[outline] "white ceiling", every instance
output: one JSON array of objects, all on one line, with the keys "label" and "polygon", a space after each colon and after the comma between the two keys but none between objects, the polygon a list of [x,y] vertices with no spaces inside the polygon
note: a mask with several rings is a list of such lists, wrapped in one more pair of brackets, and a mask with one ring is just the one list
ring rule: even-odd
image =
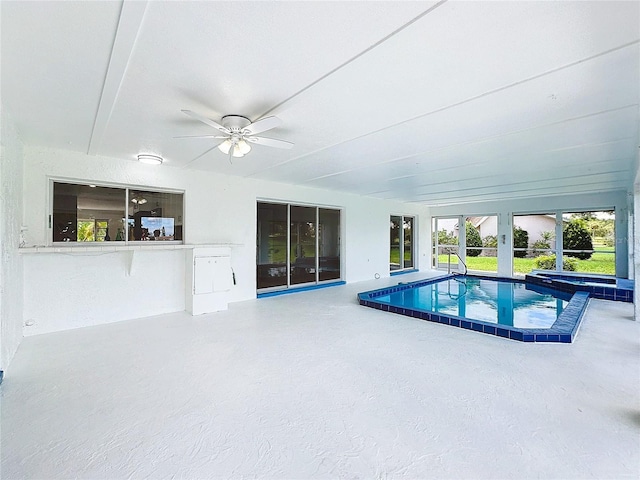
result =
[{"label": "white ceiling", "polygon": [[[55,1],[1,1],[1,102],[11,113],[25,143],[135,161],[137,153],[160,154],[170,166],[347,191],[380,198],[436,205],[625,189],[632,183],[639,143],[640,61],[640,2],[455,2],[283,2]],[[240,114],[255,120],[270,114],[283,119],[283,125],[262,135],[296,143],[291,151],[255,146],[250,154],[231,163],[216,149],[192,161],[215,144],[215,140],[174,138],[181,135],[213,134],[217,131],[181,113],[186,108],[220,122],[223,115]]]}]

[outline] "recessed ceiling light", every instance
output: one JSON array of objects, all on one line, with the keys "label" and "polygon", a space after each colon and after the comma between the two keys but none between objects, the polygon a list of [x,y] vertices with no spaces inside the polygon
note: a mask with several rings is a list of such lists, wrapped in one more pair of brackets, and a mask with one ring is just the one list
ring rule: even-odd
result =
[{"label": "recessed ceiling light", "polygon": [[155,155],[145,154],[141,154],[137,157],[140,162],[147,164],[155,165],[159,165],[163,163],[163,158]]}]

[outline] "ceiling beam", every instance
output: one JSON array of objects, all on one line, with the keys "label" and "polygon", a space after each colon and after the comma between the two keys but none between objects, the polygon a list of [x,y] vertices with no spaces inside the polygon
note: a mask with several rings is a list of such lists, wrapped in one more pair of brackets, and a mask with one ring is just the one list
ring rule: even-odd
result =
[{"label": "ceiling beam", "polygon": [[104,134],[110,120],[117,97],[137,39],[147,6],[147,0],[123,0],[120,16],[107,69],[105,75],[101,96],[94,120],[91,136],[88,147],[87,154],[96,155],[101,145]]}]

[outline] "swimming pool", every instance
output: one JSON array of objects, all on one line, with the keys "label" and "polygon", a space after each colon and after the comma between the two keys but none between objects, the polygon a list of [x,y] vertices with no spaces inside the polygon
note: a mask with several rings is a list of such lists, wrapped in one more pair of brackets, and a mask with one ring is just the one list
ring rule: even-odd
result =
[{"label": "swimming pool", "polygon": [[569,343],[573,341],[589,297],[589,292],[563,292],[513,279],[483,277],[472,275],[448,275],[439,278],[403,284],[372,291],[360,293],[358,299],[361,305],[404,315],[526,342],[552,342]]}]

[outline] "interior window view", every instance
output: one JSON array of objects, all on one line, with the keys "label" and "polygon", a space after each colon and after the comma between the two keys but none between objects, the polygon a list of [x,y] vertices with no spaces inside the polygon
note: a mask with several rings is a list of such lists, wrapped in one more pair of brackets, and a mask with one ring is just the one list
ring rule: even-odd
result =
[{"label": "interior window view", "polygon": [[460,261],[459,250],[458,226],[461,221],[460,217],[451,217],[443,218],[436,217],[432,219],[432,268],[448,270],[448,271],[457,270]]},{"label": "interior window view", "polygon": [[433,230],[432,240],[433,254],[433,267],[439,269],[456,270],[462,260],[460,246],[460,226],[463,222],[465,226],[464,235],[465,240],[464,261],[468,271],[489,272],[496,273],[498,269],[497,257],[498,247],[497,227],[498,223],[498,215],[486,215],[484,216],[475,216],[444,218],[434,218],[432,222]]},{"label": "interior window view", "polygon": [[[615,239],[615,210],[607,210],[572,212],[547,212],[513,215],[512,244],[513,276],[521,277],[535,270],[548,270],[609,275],[615,275],[616,254]],[[457,256],[460,249],[459,226],[464,218],[465,230],[464,261],[469,271],[497,273],[498,236],[497,232],[498,218],[495,214],[489,216],[433,218],[433,267],[445,270],[456,270],[461,259]],[[557,251],[561,252],[561,263],[557,258]],[[562,248],[558,249],[560,239]]]},{"label": "interior window view", "polygon": [[556,213],[538,213],[513,216],[513,275],[522,276],[538,268],[556,270],[556,262],[555,258],[556,246]]},{"label": "interior window view", "polygon": [[[183,194],[90,185],[53,182],[52,242],[99,242],[122,241],[182,241]],[[127,192],[129,196],[129,205],[126,205]]]},{"label": "interior window view", "polygon": [[465,217],[464,221],[465,227],[466,250],[465,261],[469,271],[486,272],[497,273],[498,269],[497,259],[498,245],[497,226],[498,228],[498,219],[497,215],[488,215],[484,216]]},{"label": "interior window view", "polygon": [[[615,275],[616,253],[615,230],[615,210],[576,212],[567,212],[562,214],[562,229],[563,243],[562,258],[562,270],[596,274]],[[539,264],[536,268],[542,268]]]},{"label": "interior window view", "polygon": [[414,233],[414,218],[402,216],[390,216],[390,271],[396,271],[414,268],[414,242],[413,237]]},{"label": "interior window view", "polygon": [[295,286],[314,284],[341,278],[340,259],[340,210],[324,208],[273,203],[258,202],[257,211],[257,289],[280,289]]},{"label": "interior window view", "polygon": [[[513,275],[523,275],[535,270],[549,270],[610,275],[615,275],[615,210],[610,210],[514,215],[513,220]],[[561,260],[557,258],[559,250]]]}]

